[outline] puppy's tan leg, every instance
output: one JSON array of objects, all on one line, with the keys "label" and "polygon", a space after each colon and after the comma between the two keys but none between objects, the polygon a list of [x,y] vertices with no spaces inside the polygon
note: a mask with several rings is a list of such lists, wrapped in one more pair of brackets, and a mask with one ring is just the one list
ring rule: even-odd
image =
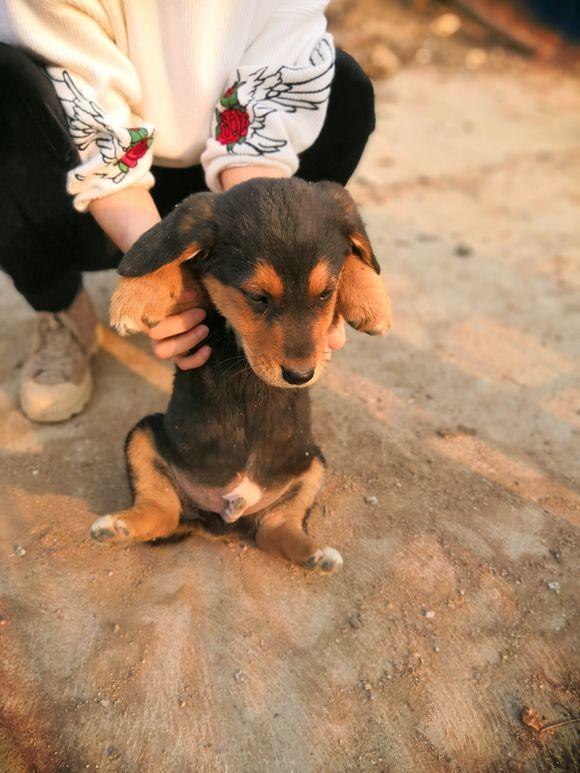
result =
[{"label": "puppy's tan leg", "polygon": [[337,302],[337,312],[341,314],[352,327],[359,331],[372,335],[379,335],[387,333],[390,329],[392,324],[390,300],[381,277],[371,268],[354,255],[348,255],[345,261],[340,278]]},{"label": "puppy's tan leg", "polygon": [[312,569],[318,568],[326,572],[331,572],[339,568],[342,564],[340,553],[333,548],[322,545],[303,531],[302,524],[308,509],[312,506],[323,479],[324,469],[322,462],[318,459],[314,459],[309,469],[296,481],[297,489],[294,495],[269,511],[260,522],[256,536],[256,544],[265,551],[281,555],[293,563]]},{"label": "puppy's tan leg", "polygon": [[134,504],[131,508],[98,518],[91,526],[91,536],[97,541],[110,542],[147,541],[169,536],[177,530],[181,511],[180,500],[171,482],[163,471],[165,465],[154,445],[150,430],[145,427],[137,427],[130,436],[126,449],[127,461],[133,483],[135,494]]}]

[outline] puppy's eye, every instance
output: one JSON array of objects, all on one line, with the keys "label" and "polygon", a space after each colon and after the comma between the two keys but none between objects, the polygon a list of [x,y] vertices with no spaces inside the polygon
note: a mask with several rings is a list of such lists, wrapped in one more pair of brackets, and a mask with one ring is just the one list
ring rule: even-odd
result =
[{"label": "puppy's eye", "polygon": [[320,301],[325,302],[330,299],[333,293],[333,289],[332,287],[327,289],[319,295],[319,299]]},{"label": "puppy's eye", "polygon": [[263,293],[245,293],[249,303],[253,310],[259,313],[263,313],[267,309],[268,305],[268,296]]}]

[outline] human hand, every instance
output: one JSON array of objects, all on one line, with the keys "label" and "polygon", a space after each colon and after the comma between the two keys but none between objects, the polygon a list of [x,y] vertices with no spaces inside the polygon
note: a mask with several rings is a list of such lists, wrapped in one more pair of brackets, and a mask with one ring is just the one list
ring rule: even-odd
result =
[{"label": "human hand", "polygon": [[338,317],[329,328],[327,342],[329,349],[332,351],[340,349],[345,345],[346,335],[344,319],[342,317]]},{"label": "human hand", "polygon": [[[205,310],[197,308],[193,308],[170,316],[151,329],[148,334],[153,343],[153,352],[161,359],[169,359],[174,358],[177,366],[183,370],[198,368],[206,363],[211,353],[211,349],[207,344],[201,347],[194,353],[190,355],[185,354],[202,341],[208,334],[209,330],[207,326],[202,323],[205,317]],[[178,300],[181,305],[190,302],[195,298],[195,291],[186,287]]]}]

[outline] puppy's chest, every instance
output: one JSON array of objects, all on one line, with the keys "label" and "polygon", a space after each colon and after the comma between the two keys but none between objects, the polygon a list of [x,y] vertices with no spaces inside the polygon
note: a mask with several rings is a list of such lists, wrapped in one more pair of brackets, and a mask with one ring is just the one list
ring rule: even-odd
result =
[{"label": "puppy's chest", "polygon": [[281,497],[296,477],[308,467],[316,450],[311,437],[309,397],[305,391],[301,394],[265,390],[211,390],[206,388],[205,392],[197,391],[196,399],[173,399],[165,419],[165,430],[170,442],[166,454],[179,489],[186,500],[203,510],[219,513],[226,522],[231,523],[242,515],[249,515],[267,507]]},{"label": "puppy's chest", "polygon": [[296,416],[293,410],[276,415],[248,406],[243,409],[232,410],[232,406],[221,406],[209,410],[207,415],[200,421],[172,422],[171,433],[175,450],[174,461],[202,481],[221,487],[249,479],[264,487],[297,473],[307,459],[312,443],[309,422]]}]

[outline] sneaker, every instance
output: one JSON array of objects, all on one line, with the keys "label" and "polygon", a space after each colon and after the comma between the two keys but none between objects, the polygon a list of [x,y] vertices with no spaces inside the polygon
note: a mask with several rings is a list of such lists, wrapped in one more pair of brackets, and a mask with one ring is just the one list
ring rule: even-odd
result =
[{"label": "sneaker", "polygon": [[20,389],[20,400],[23,411],[31,420],[39,422],[56,422],[63,421],[81,412],[88,402],[92,393],[92,380],[89,361],[99,348],[99,335],[98,320],[88,295],[82,288],[69,308],[61,312],[38,312],[37,317],[37,334],[34,348],[22,371]]}]

